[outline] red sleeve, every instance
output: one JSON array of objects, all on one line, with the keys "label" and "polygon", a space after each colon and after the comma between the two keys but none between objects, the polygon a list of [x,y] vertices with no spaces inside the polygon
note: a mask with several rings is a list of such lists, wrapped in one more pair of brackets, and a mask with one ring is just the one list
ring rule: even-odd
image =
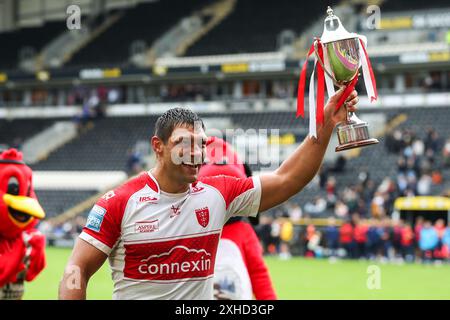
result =
[{"label": "red sleeve", "polygon": [[228,217],[235,215],[246,216],[254,216],[258,213],[261,196],[261,186],[259,177],[238,178],[224,175],[218,175],[220,176],[205,177],[201,178],[201,182],[211,186],[220,192],[225,202]]},{"label": "red sleeve", "polygon": [[26,275],[26,281],[31,281],[35,279],[37,275],[41,273],[41,271],[45,268],[46,264],[45,247],[46,241],[44,235],[35,229],[31,229],[33,230],[26,231],[24,236],[25,236],[27,240],[27,244],[31,249],[29,257],[29,266]]},{"label": "red sleeve", "polygon": [[25,268],[25,266],[23,263],[23,258],[25,255],[25,246],[21,236],[19,236],[13,240],[5,239],[0,239],[0,288],[4,286],[5,284],[16,281],[16,277],[19,272]]},{"label": "red sleeve", "polygon": [[263,251],[258,238],[252,227],[249,224],[245,223],[245,238],[243,249],[244,258],[246,263],[254,294],[257,300],[273,300],[277,299],[275,291],[272,284],[268,269],[263,259]]},{"label": "red sleeve", "polygon": [[82,233],[80,234],[80,238],[86,241],[108,255],[111,251],[119,237],[121,233],[121,221],[123,216],[124,208],[126,204],[118,191],[114,190],[115,191],[110,191],[100,198],[90,211],[87,221]]}]

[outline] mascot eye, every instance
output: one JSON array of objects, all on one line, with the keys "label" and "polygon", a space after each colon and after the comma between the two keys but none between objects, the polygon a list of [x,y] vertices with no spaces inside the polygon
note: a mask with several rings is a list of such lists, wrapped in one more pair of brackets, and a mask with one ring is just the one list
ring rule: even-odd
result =
[{"label": "mascot eye", "polygon": [[18,195],[19,193],[19,185],[18,181],[16,177],[11,177],[8,182],[8,186],[7,193],[13,195]]}]

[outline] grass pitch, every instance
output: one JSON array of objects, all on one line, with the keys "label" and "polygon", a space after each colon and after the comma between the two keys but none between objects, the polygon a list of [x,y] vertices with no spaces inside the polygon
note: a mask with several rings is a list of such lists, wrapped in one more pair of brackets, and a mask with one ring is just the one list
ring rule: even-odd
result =
[{"label": "grass pitch", "polygon": [[[422,299],[450,299],[450,265],[443,265],[439,266],[414,264],[409,265],[379,264],[363,261],[338,261],[332,264],[327,260],[296,258],[288,260],[280,260],[274,257],[267,257],[266,261],[269,268],[276,291],[280,299]],[[47,268],[39,275],[35,281],[26,284],[25,299],[57,299],[58,286],[62,273],[71,251],[70,249],[52,248],[47,248]],[[111,299],[112,291],[112,283],[108,262],[94,275],[89,284],[87,295],[88,299]],[[367,283],[373,283],[372,265],[379,266],[380,284],[380,289],[368,289]]]}]

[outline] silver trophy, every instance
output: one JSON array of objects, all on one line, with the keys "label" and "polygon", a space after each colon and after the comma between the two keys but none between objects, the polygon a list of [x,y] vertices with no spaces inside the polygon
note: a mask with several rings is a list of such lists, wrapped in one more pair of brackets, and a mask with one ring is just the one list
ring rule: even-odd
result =
[{"label": "silver trophy", "polygon": [[[328,57],[327,63],[321,60],[318,53],[317,42],[315,42],[315,53],[317,58],[323,69],[332,80],[337,87],[346,87],[355,77],[359,76],[359,69],[361,65],[361,58],[359,52],[359,40],[358,35],[354,33],[350,33],[343,27],[339,18],[335,16],[332,9],[328,6],[327,13],[328,15],[324,22],[324,30],[320,40],[321,40]],[[370,138],[368,127],[368,123],[361,120],[356,116],[354,112],[347,112],[347,117],[346,121],[337,127],[337,132],[339,144],[336,148],[336,152],[365,146],[380,143],[376,138]],[[329,69],[325,68],[328,64]]]}]

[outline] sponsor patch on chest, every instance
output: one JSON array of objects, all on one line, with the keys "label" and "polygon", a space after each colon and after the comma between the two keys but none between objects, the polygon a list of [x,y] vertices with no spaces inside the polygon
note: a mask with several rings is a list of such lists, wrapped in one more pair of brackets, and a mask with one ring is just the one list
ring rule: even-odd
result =
[{"label": "sponsor patch on chest", "polygon": [[159,221],[157,218],[156,220],[148,221],[140,221],[135,223],[135,233],[147,233],[154,232],[159,230]]},{"label": "sponsor patch on chest", "polygon": [[169,240],[159,240],[146,243],[130,244],[125,244],[125,263],[124,274],[127,278],[139,280],[163,280],[161,281],[200,278],[204,278],[213,276],[216,251],[219,240],[220,232],[212,234],[200,235],[177,239]]}]

